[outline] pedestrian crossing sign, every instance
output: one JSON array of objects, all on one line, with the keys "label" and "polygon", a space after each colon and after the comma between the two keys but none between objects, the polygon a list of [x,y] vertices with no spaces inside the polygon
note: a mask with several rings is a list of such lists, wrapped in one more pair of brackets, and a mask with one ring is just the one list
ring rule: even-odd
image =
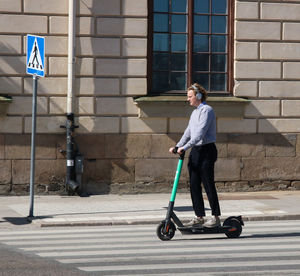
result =
[{"label": "pedestrian crossing sign", "polygon": [[36,75],[41,76],[39,77],[44,77],[45,57],[45,38],[43,37],[31,35],[27,35],[27,53],[26,66],[26,70],[27,74]]}]

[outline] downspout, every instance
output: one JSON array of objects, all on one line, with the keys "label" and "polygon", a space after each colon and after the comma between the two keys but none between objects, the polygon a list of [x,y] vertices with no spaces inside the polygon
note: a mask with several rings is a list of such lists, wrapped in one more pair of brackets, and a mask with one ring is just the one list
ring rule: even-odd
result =
[{"label": "downspout", "polygon": [[68,83],[67,104],[67,114],[72,114],[73,112],[73,94],[74,88],[73,90],[75,75],[74,71],[75,65],[75,40],[76,18],[76,0],[69,0],[69,11],[68,38]]},{"label": "downspout", "polygon": [[75,128],[74,123],[74,95],[75,65],[75,52],[76,16],[76,0],[69,0],[69,13],[68,36],[68,80],[67,103],[67,107],[66,133],[66,161],[67,165],[66,180],[66,190],[70,193],[75,192],[79,189],[79,185],[76,181],[75,164],[75,155],[74,148],[73,133]]}]

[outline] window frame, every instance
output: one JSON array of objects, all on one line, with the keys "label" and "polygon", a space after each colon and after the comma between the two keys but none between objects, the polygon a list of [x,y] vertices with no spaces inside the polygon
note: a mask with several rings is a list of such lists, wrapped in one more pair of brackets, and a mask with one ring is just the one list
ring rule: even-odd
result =
[{"label": "window frame", "polygon": [[[207,91],[211,94],[216,95],[232,94],[233,92],[234,78],[233,80],[234,48],[234,43],[233,45],[234,37],[234,0],[228,0],[228,17],[227,26],[228,30],[227,39],[227,74],[227,84],[226,91]],[[147,90],[149,95],[176,94],[182,94],[186,92],[183,90],[173,90],[165,92],[152,92],[152,80],[153,72],[152,68],[153,64],[152,56],[153,52],[153,10],[154,0],[148,0],[148,32],[147,63]],[[192,61],[193,63],[193,20],[190,20],[190,15],[193,14],[194,0],[187,0],[188,6],[188,22],[187,26],[188,30],[187,61],[187,88],[192,84],[193,66]]]}]

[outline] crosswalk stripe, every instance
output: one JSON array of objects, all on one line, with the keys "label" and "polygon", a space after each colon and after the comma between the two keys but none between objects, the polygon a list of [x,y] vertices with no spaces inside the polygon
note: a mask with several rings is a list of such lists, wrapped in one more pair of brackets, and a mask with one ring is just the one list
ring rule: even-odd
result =
[{"label": "crosswalk stripe", "polygon": [[[175,254],[171,255],[149,256],[122,257],[116,257],[110,258],[106,257],[96,258],[87,258],[57,259],[55,260],[65,264],[80,263],[95,263],[106,264],[109,262],[119,263],[124,262],[132,262],[130,261],[140,262],[152,260],[164,261],[171,260],[177,261],[186,259],[203,260],[203,255],[195,255],[194,251],[190,252],[186,252],[183,256],[182,254],[177,255]],[[205,256],[205,260],[211,260],[218,261],[225,258],[228,259],[239,258],[239,259],[243,258],[247,259],[252,258],[275,258],[274,252],[257,252],[252,252],[240,253],[242,252],[234,253],[223,253],[219,254],[216,252],[213,256],[207,255]],[[291,257],[300,258],[300,251],[289,251],[287,252],[276,252],[276,259]]]},{"label": "crosswalk stripe", "polygon": [[[299,276],[299,270],[291,269],[287,269],[283,270],[279,269],[274,270],[273,269],[271,273],[270,270],[258,270],[253,267],[250,271],[245,271],[245,269],[241,269],[236,267],[235,266],[234,271],[230,271],[230,273],[222,272],[215,271],[210,273],[211,272],[205,271],[203,273],[200,267],[196,272],[192,272],[190,271],[189,270],[188,275],[197,275],[197,276],[201,275],[210,276],[221,275],[232,276],[236,275],[241,276],[241,275],[262,276],[270,275],[275,276],[281,276],[285,275],[294,276]],[[146,276],[151,276],[155,275],[164,276],[170,276],[170,274],[161,273],[157,274],[152,274],[144,273],[141,275]],[[173,275],[180,276],[186,276],[187,274],[186,272],[181,273],[179,272],[175,272],[177,273]],[[114,276],[121,276],[119,271],[118,270],[115,274],[111,273],[107,275]],[[134,275],[132,273],[128,274],[126,274],[122,273],[121,275],[124,276],[130,276]]]},{"label": "crosswalk stripe", "polygon": [[[93,227],[83,228],[74,228],[74,227],[67,229],[61,229],[57,230],[57,229],[32,230],[28,231],[29,230],[21,231],[0,231],[0,237],[5,236],[9,237],[14,236],[25,235],[37,235],[50,234],[48,235],[55,234],[62,234],[66,235],[70,233],[92,233],[94,232],[99,233],[103,233],[107,232],[112,233],[122,231],[122,233],[125,232],[132,232],[133,229],[132,226],[125,226],[121,227],[117,226],[114,229],[110,226],[103,226],[99,227],[91,226]],[[134,226],[135,231],[151,232],[155,230],[155,226],[151,226],[145,225],[147,226]]]},{"label": "crosswalk stripe", "polygon": [[[83,250],[77,251],[73,250],[71,251],[49,252],[37,252],[38,255],[44,257],[54,257],[61,256],[59,257],[76,256],[103,256],[116,253],[116,250],[105,250]],[[253,248],[257,250],[268,249],[278,250],[291,249],[296,249],[300,250],[300,244],[292,244],[285,246],[281,244],[277,246],[271,245],[254,245],[254,246],[250,244],[246,247],[249,249]],[[163,248],[159,247],[154,248],[140,249],[143,253],[154,253],[161,254]],[[117,248],[118,253],[129,254],[137,253],[138,248],[130,249],[126,248]],[[221,250],[223,249],[217,246],[216,247],[204,248],[197,248],[196,252],[201,253],[201,252],[206,253],[209,251]],[[191,247],[175,248],[172,248],[172,252],[187,252],[191,251]],[[222,250],[228,252],[241,250],[245,248],[244,246],[233,247],[232,246],[226,250],[224,249]],[[170,249],[171,248],[166,248],[166,251]]]},{"label": "crosswalk stripe", "polygon": [[[133,247],[125,247],[127,246],[119,247],[111,247],[109,246],[105,247],[97,245],[90,245],[88,246],[69,246],[54,248],[56,247],[44,247],[24,248],[20,248],[21,250],[28,251],[44,252],[46,251],[51,252],[49,251],[54,251],[61,250],[59,251],[78,250],[95,250],[93,249],[104,250],[108,248],[111,249],[125,250],[122,248],[124,248],[128,249]],[[163,247],[151,246],[146,246],[147,249],[151,248],[164,249]],[[139,250],[144,248],[146,247],[140,246],[134,246],[134,249]],[[291,245],[289,248],[298,249],[298,247],[300,251],[300,246]],[[217,246],[219,247],[214,247],[214,249],[219,248],[217,249],[222,250],[222,247]],[[236,250],[235,246],[234,249],[231,246],[231,250]],[[191,249],[196,248],[194,247],[187,247]],[[172,247],[168,247],[168,248],[173,250],[173,248]],[[210,247],[205,250],[209,250],[212,248]],[[255,245],[251,245],[251,247],[255,247]],[[180,247],[180,249],[186,248],[184,247]],[[280,248],[280,245],[278,245],[277,248]],[[275,246],[271,247],[274,248],[274,247]]]},{"label": "crosswalk stripe", "polygon": [[[137,237],[127,237],[126,240],[123,238],[115,238],[111,239],[105,238],[83,238],[80,236],[76,236],[78,237],[74,239],[74,234],[70,239],[64,240],[64,243],[73,244],[83,244],[108,243],[125,243],[123,242],[129,243],[142,241],[143,242],[153,242],[154,239],[157,239],[154,235],[150,238],[145,236]],[[50,244],[52,245],[59,244],[63,243],[61,239],[49,240],[48,241],[47,236],[42,240],[28,240],[10,241],[6,242],[4,241],[5,244],[10,245],[26,246],[29,245],[46,245]]]},{"label": "crosswalk stripe", "polygon": [[[54,245],[56,244],[61,245],[63,240],[65,244],[93,244],[97,243],[108,244],[117,244],[124,243],[129,244],[143,242],[143,244],[152,243],[156,241],[158,243],[164,243],[158,239],[153,232],[152,235],[136,237],[126,237],[126,239],[117,237],[111,239],[98,237],[96,238],[83,238],[82,236],[74,235],[70,236],[68,239],[48,239],[48,236],[44,236],[43,239],[35,240],[22,240],[22,239],[15,241],[8,240],[8,241],[3,240],[2,242],[8,245],[26,246],[43,245],[45,246],[50,245]],[[188,238],[190,239],[183,239],[178,235],[172,242],[188,244],[189,243],[194,243],[195,239],[199,239],[199,235],[189,235]],[[250,243],[261,240],[261,238],[250,235],[242,235],[238,241],[245,244]],[[228,243],[228,241],[225,237],[221,240],[211,240],[207,241],[206,239],[201,240],[201,246],[216,244]],[[295,238],[290,236],[286,237],[281,237],[281,241],[288,242],[293,242]],[[273,243],[273,240],[265,240],[264,243]],[[187,237],[186,235],[181,237]]]},{"label": "crosswalk stripe", "polygon": [[[114,244],[108,243],[104,244],[100,243],[94,244],[85,244],[84,242],[80,245],[56,245],[32,247],[21,247],[22,250],[31,251],[50,251],[57,250],[61,251],[66,250],[72,250],[93,249],[104,250],[108,248],[111,249],[119,249],[121,250],[125,248],[128,249],[133,248],[137,249],[142,248],[163,248],[182,248],[186,247],[191,248],[198,248],[199,246],[203,247],[206,246],[207,251],[213,246],[220,248],[224,247],[228,248],[228,246],[235,247],[244,246],[245,244],[253,246],[261,246],[261,241],[254,242],[254,241],[245,240],[241,242],[239,241],[233,242],[229,241],[225,242],[220,242],[202,243],[200,242],[194,243],[183,241],[174,242],[166,244],[162,242],[147,242],[145,241],[136,243],[128,243],[126,242]],[[300,245],[294,244],[296,240],[284,241],[271,241],[266,242],[271,243],[271,247],[284,245],[299,246],[300,250]]]},{"label": "crosswalk stripe", "polygon": [[[71,237],[69,233],[67,234],[63,234],[43,235],[41,234],[37,235],[33,235],[29,236],[29,235],[24,236],[18,235],[20,236],[14,236],[8,237],[10,236],[4,237],[0,237],[0,241],[9,240],[31,240],[43,239],[46,237],[49,239],[59,239],[59,238],[63,239],[67,239]],[[115,233],[110,233],[108,232],[104,234],[94,233],[82,233],[77,235],[78,237],[83,238],[95,237],[99,237],[99,235],[104,238],[112,238],[117,234]],[[148,233],[142,232],[132,233],[123,232],[117,235],[120,237],[122,237],[126,238],[134,235],[139,236],[144,236]],[[155,231],[151,232],[147,232],[149,233],[147,234],[154,234],[155,236]]]},{"label": "crosswalk stripe", "polygon": [[[79,269],[87,272],[106,271],[133,270],[138,271],[136,270],[161,269],[172,269],[181,268],[179,269],[188,268],[196,268],[200,269],[207,268],[213,268],[220,267],[218,268],[232,267],[236,267],[245,265],[245,262],[232,262],[228,263],[222,262],[217,263],[219,264],[205,263],[201,263],[201,265],[198,263],[194,264],[190,263],[174,263],[170,265],[166,264],[155,264],[155,269],[153,268],[153,264],[149,265],[140,264],[130,265],[123,265],[118,267],[116,266],[89,266],[85,267],[85,266],[78,267]],[[294,266],[300,266],[298,260],[294,260],[276,261],[275,265],[273,260],[269,261],[264,260],[262,264],[258,261],[252,262],[247,262],[247,267],[256,266],[254,267],[263,266],[273,266],[273,267],[285,265]]]},{"label": "crosswalk stripe", "polygon": [[[282,232],[282,227],[285,227],[285,225],[283,225],[276,228],[273,226],[258,228],[250,228],[244,227],[243,232],[247,233],[250,232],[252,233],[253,231],[256,232],[262,233],[265,232]],[[290,227],[289,226],[288,231],[299,231],[299,226],[293,226],[295,227]]]}]

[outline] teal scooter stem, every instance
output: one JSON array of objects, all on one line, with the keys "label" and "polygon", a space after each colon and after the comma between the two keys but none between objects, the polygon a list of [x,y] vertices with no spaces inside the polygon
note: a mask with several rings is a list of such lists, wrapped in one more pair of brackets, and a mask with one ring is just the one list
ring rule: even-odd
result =
[{"label": "teal scooter stem", "polygon": [[[183,225],[179,219],[173,211],[176,195],[178,187],[179,180],[181,175],[181,172],[185,155],[185,152],[181,153],[183,154],[180,154],[176,172],[173,184],[172,192],[168,207],[167,214],[166,216],[164,229],[165,233],[168,233],[169,231],[171,220],[172,219],[179,227],[183,227]],[[178,149],[178,147],[175,147],[173,151],[174,154],[176,154]]]},{"label": "teal scooter stem", "polygon": [[181,172],[183,164],[185,153],[184,151],[180,156],[179,159],[176,172],[174,181],[173,186],[172,192],[170,200],[170,202],[175,202],[176,195],[179,181],[181,174]]}]

